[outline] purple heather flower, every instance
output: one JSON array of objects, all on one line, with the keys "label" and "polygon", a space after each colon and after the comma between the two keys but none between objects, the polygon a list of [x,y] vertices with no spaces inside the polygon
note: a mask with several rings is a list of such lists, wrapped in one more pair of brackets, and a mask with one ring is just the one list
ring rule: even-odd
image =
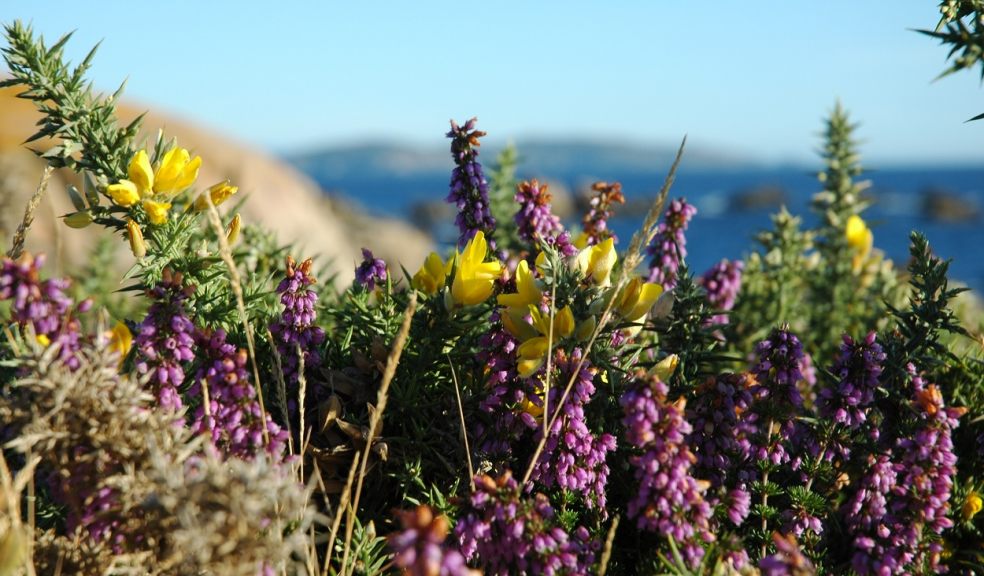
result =
[{"label": "purple heather flower", "polygon": [[[745,483],[755,480],[758,472],[752,460],[752,440],[756,432],[757,416],[749,411],[753,402],[752,390],[755,380],[749,373],[739,374],[726,374],[709,379],[699,386],[688,407],[687,418],[692,424],[693,431],[688,440],[694,448],[696,455],[695,469],[699,476],[710,481],[713,488],[732,488],[743,491]],[[738,514],[742,520],[744,515]]]},{"label": "purple heather flower", "polygon": [[[265,446],[266,451],[276,459],[284,457],[287,435],[267,413],[265,423],[255,388],[249,380],[249,373],[246,368],[248,357],[246,351],[226,342],[226,334],[222,329],[211,333],[199,333],[197,338],[203,361],[195,376],[195,383],[189,392],[202,396],[202,406],[197,407],[191,428],[197,433],[208,435],[215,446],[223,453],[246,459],[254,457],[264,446],[264,431],[270,443]],[[203,390],[202,383],[208,388]]]},{"label": "purple heather flower", "polygon": [[695,207],[687,203],[685,199],[681,198],[672,201],[667,209],[647,250],[650,257],[648,281],[662,285],[666,291],[675,287],[677,280],[677,273],[680,265],[687,255],[685,233],[691,220],[697,211]]},{"label": "purple heather flower", "polygon": [[514,218],[517,225],[520,238],[531,245],[539,243],[552,245],[565,256],[572,256],[578,252],[571,242],[569,234],[565,232],[559,218],[551,212],[550,195],[547,184],[541,184],[535,179],[518,185],[515,200],[520,206]]},{"label": "purple heather flower", "polygon": [[784,444],[792,438],[796,428],[796,421],[788,417],[802,409],[803,401],[798,385],[803,378],[802,369],[804,355],[800,340],[786,328],[774,329],[767,339],[760,342],[756,348],[758,359],[751,371],[758,383],[751,389],[754,399],[753,409],[758,415],[768,411],[770,421],[767,427],[774,426],[773,430],[760,430],[752,455],[757,459],[766,459],[775,464],[789,463],[790,457]]},{"label": "purple heather flower", "polygon": [[684,416],[685,402],[682,398],[673,404],[667,400],[668,386],[657,378],[640,375],[619,400],[624,412],[625,441],[636,449],[636,454],[630,457],[630,464],[639,483],[638,492],[628,502],[627,515],[635,519],[639,528],[673,538],[690,567],[697,567],[704,554],[704,545],[716,539],[709,526],[713,509],[704,497],[702,488],[692,474],[692,465],[695,459],[686,440],[692,429]]},{"label": "purple heather flower", "polygon": [[[312,262],[309,258],[298,266],[293,258],[288,256],[286,260],[286,276],[277,287],[283,307],[281,317],[271,325],[270,329],[280,357],[285,382],[292,392],[298,382],[299,374],[298,349],[303,356],[305,368],[312,368],[321,365],[321,357],[317,348],[325,340],[325,333],[322,328],[314,325],[316,315],[317,293],[308,288],[316,282],[311,273]],[[293,393],[289,402],[295,402]]]},{"label": "purple heather flower", "polygon": [[481,572],[467,568],[464,556],[446,542],[448,531],[448,522],[445,516],[435,516],[434,512],[428,505],[421,505],[413,510],[396,512],[402,525],[402,530],[388,536],[389,547],[394,551],[394,564],[406,574],[413,576],[477,576]]},{"label": "purple heather flower", "polygon": [[460,127],[453,119],[451,123],[451,129],[446,136],[452,139],[451,152],[456,166],[452,173],[447,201],[456,205],[458,210],[456,221],[460,232],[458,244],[463,247],[480,229],[489,241],[493,250],[495,249],[492,237],[497,224],[491,213],[488,194],[488,183],[484,175],[481,164],[477,161],[479,140],[486,133],[474,129],[478,118],[473,118]]},{"label": "purple heather flower", "polygon": [[0,300],[11,300],[10,319],[22,327],[31,326],[39,341],[59,346],[59,359],[73,369],[78,367],[78,360],[74,354],[80,349],[80,329],[78,321],[73,317],[73,313],[85,313],[91,306],[91,300],[85,300],[77,305],[65,293],[71,283],[67,279],[53,278],[41,281],[40,273],[46,259],[42,254],[32,258],[26,253],[15,261],[5,257],[0,266]]},{"label": "purple heather flower", "polygon": [[913,406],[917,420],[913,432],[897,439],[890,453],[869,457],[868,471],[843,509],[847,529],[854,539],[852,566],[859,574],[893,574],[925,567],[937,573],[945,568],[939,564],[942,545],[937,537],[954,523],[947,517],[957,459],[953,451],[952,432],[965,410],[945,407],[938,386],[926,384],[911,364],[907,368],[912,378]]},{"label": "purple heather flower", "polygon": [[830,371],[839,379],[835,385],[819,391],[818,412],[822,417],[831,419],[853,430],[858,429],[866,422],[868,409],[873,403],[886,355],[876,340],[876,332],[870,332],[862,341],[857,342],[848,335],[844,335],[839,359]]},{"label": "purple heather flower", "polygon": [[570,534],[562,528],[546,496],[539,493],[531,498],[520,497],[516,480],[507,472],[497,480],[481,475],[475,477],[475,489],[461,507],[458,521],[455,528],[461,551],[468,560],[476,561],[489,575],[528,574],[586,574],[594,562],[598,543],[591,540],[589,533],[584,527],[578,527]]},{"label": "purple heather flower", "polygon": [[590,246],[598,244],[611,237],[617,245],[618,238],[608,226],[608,221],[614,213],[613,204],[624,204],[625,200],[621,190],[622,188],[620,183],[595,182],[592,186],[594,194],[589,203],[590,208],[582,220],[583,231],[586,239],[586,245]]},{"label": "purple heather flower", "polygon": [[362,248],[363,262],[355,269],[355,278],[357,284],[369,291],[373,291],[377,284],[384,285],[388,277],[387,267],[385,261],[379,258],[375,258],[372,252],[366,248]]},{"label": "purple heather flower", "polygon": [[816,572],[815,568],[806,556],[802,553],[793,535],[782,535],[778,533],[773,533],[772,539],[776,547],[776,553],[761,559],[759,565],[762,576],[813,576]]},{"label": "purple heather flower", "polygon": [[516,365],[516,350],[519,344],[504,328],[499,320],[500,311],[495,311],[490,318],[490,329],[480,338],[478,358],[488,369],[486,378],[487,396],[480,402],[480,409],[491,416],[492,424],[487,426],[480,422],[476,426],[476,437],[480,439],[480,451],[491,456],[508,456],[511,452],[511,445],[529,431],[536,430],[537,423],[533,416],[521,407],[528,403],[542,407],[543,400],[536,394],[538,382],[535,378],[522,378],[518,376]]},{"label": "purple heather flower", "polygon": [[194,342],[195,327],[187,315],[185,300],[195,291],[193,286],[183,286],[182,275],[165,269],[161,282],[146,294],[153,302],[144,320],[137,328],[134,340],[135,366],[138,373],[147,376],[146,384],[157,399],[160,407],[167,410],[178,411],[183,405],[179,389],[185,379],[184,366],[194,360]]},{"label": "purple heather flower", "polygon": [[710,324],[727,324],[729,320],[728,314],[724,313],[733,308],[741,286],[744,265],[742,261],[736,261],[732,262],[725,259],[721,261],[706,272],[697,282],[705,289],[708,303],[716,310],[722,312],[710,318]]},{"label": "purple heather flower", "polygon": [[[557,487],[579,493],[588,509],[596,507],[606,515],[606,487],[609,470],[606,460],[607,454],[615,449],[615,437],[606,433],[597,436],[591,432],[587,424],[584,409],[595,392],[594,379],[596,371],[585,358],[575,378],[574,384],[546,440],[542,454],[533,469],[532,480],[548,488]],[[562,349],[557,351],[554,364],[556,368],[555,386],[551,387],[548,405],[551,415],[555,412],[564,390],[582,359],[582,352],[576,348],[568,357]],[[543,435],[543,425],[537,427],[534,439],[538,443]]]}]

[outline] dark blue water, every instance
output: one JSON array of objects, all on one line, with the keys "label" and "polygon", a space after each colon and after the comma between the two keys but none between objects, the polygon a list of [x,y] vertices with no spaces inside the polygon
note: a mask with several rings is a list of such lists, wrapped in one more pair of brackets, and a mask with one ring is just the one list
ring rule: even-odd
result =
[{"label": "dark blue water", "polygon": [[[979,208],[984,205],[984,171],[984,167],[956,169],[887,169],[868,172],[864,178],[872,181],[870,196],[874,203],[863,215],[874,233],[875,246],[903,268],[908,259],[908,237],[911,229],[926,233],[935,252],[945,258],[953,258],[951,277],[968,284],[978,291],[984,290],[984,223],[979,219],[948,222],[932,218],[923,209],[924,192],[929,189],[942,190]],[[791,212],[802,217],[804,227],[811,227],[817,219],[809,209],[810,197],[821,188],[814,173],[804,169],[688,170],[682,167],[670,197],[684,196],[699,209],[687,235],[690,264],[695,273],[700,273],[721,258],[742,258],[756,247],[753,235],[770,225],[770,214],[777,210],[776,206],[744,210],[736,209],[731,203],[736,194],[765,187],[775,187],[784,191],[784,203]],[[320,183],[325,189],[336,191],[378,214],[407,217],[412,206],[420,202],[440,200],[446,195],[449,175],[438,173],[409,175],[383,174],[361,175]],[[621,182],[627,199],[653,198],[662,183],[662,173],[639,173],[600,176]],[[611,224],[625,245],[641,222],[642,214],[627,214],[623,211]],[[572,189],[589,181],[587,175],[570,174],[550,177]],[[439,241],[448,233],[448,229],[438,230]]]}]

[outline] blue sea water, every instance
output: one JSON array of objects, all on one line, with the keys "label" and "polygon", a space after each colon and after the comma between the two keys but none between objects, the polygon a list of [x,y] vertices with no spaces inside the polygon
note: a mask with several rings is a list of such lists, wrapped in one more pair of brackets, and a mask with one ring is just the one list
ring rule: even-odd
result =
[{"label": "blue sea water", "polygon": [[[984,167],[978,168],[898,168],[870,171],[863,177],[873,182],[869,192],[874,204],[863,214],[874,232],[876,246],[901,267],[908,261],[908,240],[911,229],[926,233],[935,252],[943,258],[953,258],[951,277],[969,285],[976,291],[984,290],[984,222],[979,218],[966,221],[944,221],[932,218],[923,209],[924,192],[929,189],[942,190],[980,208],[984,205]],[[688,231],[688,260],[694,273],[700,273],[722,258],[742,258],[755,248],[754,235],[770,225],[770,215],[777,207],[740,210],[732,206],[732,200],[743,192],[770,187],[784,190],[785,204],[790,212],[803,218],[803,226],[815,225],[816,217],[808,208],[812,195],[820,189],[815,172],[798,168],[719,170],[689,170],[683,166],[671,191],[671,197],[685,197],[699,209]],[[407,175],[376,173],[319,182],[325,189],[337,191],[375,213],[406,218],[416,203],[443,199],[447,191],[448,175],[436,173]],[[605,174],[605,178],[621,182],[627,199],[654,198],[662,182],[663,173]],[[624,214],[610,223],[625,244],[641,223],[642,214]],[[589,181],[587,174],[550,175],[550,179],[573,189]],[[439,237],[448,233],[446,229],[437,233]]]}]

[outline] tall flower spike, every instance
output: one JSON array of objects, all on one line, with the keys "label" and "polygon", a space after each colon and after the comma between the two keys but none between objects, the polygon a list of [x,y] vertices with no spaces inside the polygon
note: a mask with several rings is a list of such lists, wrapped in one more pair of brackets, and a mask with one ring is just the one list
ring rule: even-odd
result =
[{"label": "tall flower spike", "polygon": [[648,248],[648,253],[650,257],[648,281],[663,285],[667,291],[676,286],[678,268],[687,254],[685,233],[691,220],[697,211],[695,207],[687,203],[685,199],[681,198],[672,201],[666,211]]},{"label": "tall flower spike", "polygon": [[[325,331],[314,324],[316,316],[317,293],[309,288],[316,282],[311,273],[312,259],[307,259],[298,266],[292,257],[286,256],[286,276],[277,287],[283,307],[283,311],[279,319],[270,327],[281,361],[285,382],[292,393],[299,380],[299,366],[298,349],[302,355],[306,368],[314,368],[321,365],[321,357],[318,348],[325,338]],[[295,404],[293,392],[288,402],[292,412]]]},{"label": "tall flower spike", "polygon": [[583,218],[583,236],[577,244],[579,248],[600,243],[609,238],[617,243],[618,239],[608,226],[608,220],[613,216],[615,204],[625,204],[625,199],[622,193],[622,187],[620,183],[595,182],[592,186],[593,196],[590,201],[590,208]]},{"label": "tall flower spike", "polygon": [[[616,443],[615,437],[606,433],[596,437],[587,425],[585,409],[595,392],[594,379],[596,371],[586,359],[575,377],[575,382],[544,444],[542,455],[534,467],[531,479],[548,488],[556,487],[580,494],[587,508],[599,508],[603,515],[607,514],[606,507],[606,488],[609,471],[606,461],[608,453],[614,451]],[[554,381],[558,383],[567,383],[574,374],[583,354],[576,348],[569,357],[561,351],[557,352],[556,365],[558,376]],[[563,385],[551,387],[548,406],[551,412],[555,411],[563,393]],[[543,425],[537,428],[536,441],[542,437]]]},{"label": "tall flower spike", "polygon": [[[212,333],[198,333],[197,338],[204,362],[195,374],[195,383],[189,392],[202,398],[203,405],[197,408],[192,423],[192,430],[199,434],[205,434],[222,453],[249,460],[254,458],[264,447],[264,429],[269,442],[265,450],[277,461],[284,457],[287,435],[267,414],[265,421],[246,367],[248,358],[245,350],[237,348],[226,341],[226,332],[219,330]],[[206,407],[203,385],[207,386],[208,402]]]},{"label": "tall flower spike", "polygon": [[797,384],[803,379],[802,369],[804,356],[800,340],[786,327],[774,329],[767,339],[760,342],[756,348],[758,359],[751,371],[756,377],[757,383],[752,389],[755,405],[752,409],[757,412],[770,412],[769,418],[775,420],[773,427],[763,420],[759,420],[760,429],[754,445],[753,458],[767,459],[774,464],[782,464],[791,460],[785,444],[792,438],[796,428],[796,420],[787,417],[803,408],[803,400]]},{"label": "tall flower spike", "polygon": [[183,285],[182,275],[165,269],[160,283],[146,293],[153,302],[145,318],[137,328],[134,346],[136,350],[135,365],[138,373],[147,377],[146,385],[155,396],[160,407],[166,410],[179,411],[183,405],[179,389],[185,379],[184,367],[194,360],[195,328],[187,313],[185,301],[194,291],[194,287]]},{"label": "tall flower spike", "polygon": [[876,340],[876,332],[870,332],[862,341],[857,342],[848,335],[844,334],[840,357],[830,372],[839,378],[835,385],[822,389],[819,394],[818,411],[822,417],[829,418],[852,429],[856,429],[866,422],[868,409],[873,404],[886,354]]},{"label": "tall flower spike", "polygon": [[496,222],[490,211],[488,191],[488,184],[481,165],[477,160],[480,139],[486,133],[474,129],[478,118],[473,118],[461,126],[451,119],[451,129],[446,136],[452,140],[451,151],[456,166],[452,173],[447,201],[456,205],[458,210],[456,221],[460,232],[458,245],[462,246],[480,231],[487,235],[494,251],[495,245],[491,238],[496,228]]},{"label": "tall flower spike", "polygon": [[692,430],[684,415],[684,404],[682,400],[672,403],[667,400],[668,387],[661,380],[641,374],[620,399],[624,414],[625,440],[637,451],[629,460],[638,484],[638,491],[628,504],[627,515],[636,520],[638,528],[674,538],[690,568],[696,568],[704,554],[704,545],[716,539],[710,529],[711,509],[698,482],[693,476],[691,470],[694,459],[686,440]]},{"label": "tall flower spike", "polygon": [[550,195],[547,184],[541,184],[536,179],[518,184],[515,200],[520,206],[514,218],[517,225],[520,238],[532,246],[538,243],[552,245],[565,256],[572,256],[577,252],[558,217],[551,212]]}]

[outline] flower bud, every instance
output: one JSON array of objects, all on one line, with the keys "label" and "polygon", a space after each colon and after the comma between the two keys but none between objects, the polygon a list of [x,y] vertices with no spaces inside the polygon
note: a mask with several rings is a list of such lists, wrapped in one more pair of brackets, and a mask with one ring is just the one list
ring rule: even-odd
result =
[{"label": "flower bud", "polygon": [[81,229],[87,227],[92,223],[92,215],[87,211],[80,211],[68,215],[64,217],[64,221],[70,228]]},{"label": "flower bud", "polygon": [[236,213],[229,225],[227,232],[227,241],[230,246],[234,244],[238,238],[241,227],[241,217],[239,213]]},{"label": "flower bud", "polygon": [[142,259],[146,254],[146,248],[142,232],[136,222],[132,220],[127,220],[127,230],[130,247],[132,252],[137,259]]}]

